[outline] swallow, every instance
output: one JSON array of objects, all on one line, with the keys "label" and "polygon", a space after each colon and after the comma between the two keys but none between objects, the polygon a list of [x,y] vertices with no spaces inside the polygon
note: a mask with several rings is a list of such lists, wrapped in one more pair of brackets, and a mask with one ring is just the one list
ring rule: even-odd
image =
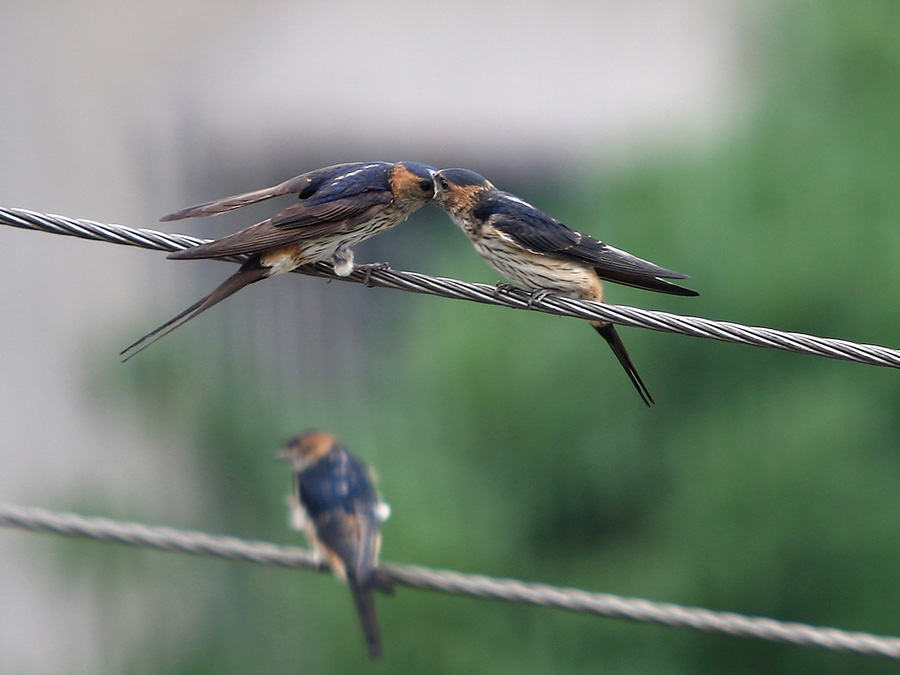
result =
[{"label": "swallow", "polygon": [[[399,224],[433,197],[435,169],[417,162],[388,163],[379,161],[340,164],[305,173],[275,186],[194,206],[163,217],[164,222],[215,215],[278,196],[296,193],[300,201],[269,218],[228,236],[169,254],[168,258],[182,260],[188,259],[223,258],[239,255],[249,256],[237,272],[206,296],[126,348],[119,355],[126,355],[125,361],[177,328],[246,286],[277,274],[288,272],[302,265],[332,259],[336,275],[349,276],[354,270],[352,246]],[[387,265],[377,264],[363,267],[369,269]]]},{"label": "swallow", "polygon": [[[605,302],[602,280],[673,295],[698,296],[697,292],[671,283],[665,279],[689,279],[687,275],[672,271],[613,247],[567,226],[516,196],[499,190],[485,178],[469,170],[455,168],[439,170],[435,175],[435,203],[445,209],[451,218],[464,232],[480,255],[495,269],[513,282],[532,292],[532,301],[551,293],[571,298]],[[638,373],[613,324],[602,321],[589,321],[595,330],[606,340],[648,408],[655,402]]]},{"label": "swallow", "polygon": [[370,657],[378,660],[381,656],[381,641],[372,590],[393,593],[393,583],[377,569],[381,542],[380,526],[390,514],[390,507],[379,499],[372,472],[332,435],[318,430],[310,430],[301,433],[290,441],[275,457],[289,463],[293,467],[292,493],[288,499],[292,528],[304,531],[316,554],[328,563],[332,571],[349,586],[360,618]]}]

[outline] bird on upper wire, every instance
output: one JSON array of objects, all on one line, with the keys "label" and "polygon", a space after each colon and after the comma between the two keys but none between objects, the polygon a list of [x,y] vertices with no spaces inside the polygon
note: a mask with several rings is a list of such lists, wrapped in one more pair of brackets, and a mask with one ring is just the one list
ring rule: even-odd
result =
[{"label": "bird on upper wire", "polygon": [[173,259],[225,258],[237,255],[250,255],[238,271],[207,295],[168,321],[136,341],[121,352],[126,361],[153,343],[247,285],[306,264],[331,259],[337,276],[348,276],[356,269],[385,268],[385,263],[354,266],[351,247],[400,223],[433,197],[435,168],[416,162],[391,163],[377,161],[340,164],[308,172],[275,186],[194,206],[163,217],[162,222],[215,215],[282,195],[297,194],[299,201],[270,218],[220,239],[172,253],[167,257]]},{"label": "bird on upper wire", "polygon": [[[435,204],[445,209],[453,221],[464,231],[479,254],[495,269],[513,282],[532,292],[532,302],[552,293],[571,298],[605,302],[602,280],[672,295],[697,296],[698,292],[670,283],[667,279],[689,279],[687,275],[664,268],[620,250],[567,226],[516,196],[499,190],[485,178],[468,169],[452,168],[439,170],[435,175]],[[633,363],[613,324],[605,321],[589,321],[595,330],[606,340],[646,405],[651,406],[654,401]]]},{"label": "bird on upper wire", "polygon": [[277,453],[276,458],[289,463],[293,470],[291,494],[288,499],[293,529],[303,530],[317,555],[327,562],[336,576],[347,583],[352,593],[368,648],[370,658],[379,659],[382,653],[381,640],[373,596],[373,590],[391,594],[394,584],[377,568],[381,542],[380,526],[390,514],[390,507],[377,495],[372,472],[330,433],[310,429],[299,434]]}]

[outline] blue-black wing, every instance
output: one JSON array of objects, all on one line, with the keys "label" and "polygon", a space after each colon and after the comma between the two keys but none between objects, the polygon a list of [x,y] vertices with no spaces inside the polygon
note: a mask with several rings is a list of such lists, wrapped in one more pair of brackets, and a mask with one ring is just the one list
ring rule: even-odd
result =
[{"label": "blue-black wing", "polygon": [[368,470],[362,463],[356,460],[342,446],[338,446],[298,476],[300,501],[314,525],[319,541],[337,555],[345,564],[350,582],[364,585],[369,583],[373,575],[380,542],[380,522],[377,515],[378,497]]},{"label": "blue-black wing", "polygon": [[226,212],[271,198],[288,194],[296,193],[300,199],[307,199],[325,187],[335,178],[358,170],[366,166],[376,165],[385,167],[385,173],[390,164],[386,162],[353,162],[329,166],[299,175],[275,186],[215,200],[187,208],[165,216],[159,219],[164,222],[196,217],[206,217]]},{"label": "blue-black wing", "polygon": [[218,240],[170,254],[169,258],[186,259],[222,257],[241,254],[250,254],[352,230],[375,217],[381,209],[393,201],[389,180],[391,164],[384,162],[370,162],[339,165],[300,176],[268,190],[229,198],[183,211],[166,219],[222,212],[277,195],[297,192],[302,201],[283,210],[273,217]]},{"label": "blue-black wing", "polygon": [[601,278],[642,289],[677,295],[694,296],[696,292],[668,282],[663,279],[688,279],[687,275],[664,268],[603,243],[592,237],[572,229],[543,212],[512,195],[498,191],[487,195],[472,213],[475,217],[488,223],[517,245],[530,252],[581,263],[593,267]]}]

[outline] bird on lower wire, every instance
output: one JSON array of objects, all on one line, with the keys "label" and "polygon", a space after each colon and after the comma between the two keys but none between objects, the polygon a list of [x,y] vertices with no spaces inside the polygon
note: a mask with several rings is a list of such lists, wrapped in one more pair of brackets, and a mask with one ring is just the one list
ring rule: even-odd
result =
[{"label": "bird on lower wire", "polygon": [[293,528],[304,530],[316,554],[326,561],[336,576],[347,583],[353,596],[371,659],[381,658],[381,637],[375,609],[373,590],[390,594],[394,591],[392,582],[377,569],[381,542],[380,526],[390,513],[389,506],[380,500],[375,487],[372,472],[332,435],[318,430],[308,430],[296,436],[275,457],[288,462],[293,468],[292,492],[288,500]]}]

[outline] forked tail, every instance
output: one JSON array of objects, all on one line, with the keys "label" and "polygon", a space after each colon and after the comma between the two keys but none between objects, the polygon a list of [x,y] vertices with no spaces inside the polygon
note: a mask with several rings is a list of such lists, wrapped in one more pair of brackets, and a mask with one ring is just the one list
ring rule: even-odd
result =
[{"label": "forked tail", "polygon": [[372,587],[368,585],[362,586],[356,583],[350,582],[350,587],[368,648],[368,652],[371,659],[376,660],[380,659],[382,655],[380,631],[376,613]]},{"label": "forked tail", "polygon": [[124,356],[123,362],[127,361],[154,343],[216,304],[248,285],[266,277],[270,269],[260,265],[258,257],[254,257],[243,264],[239,271],[234,274],[209,294],[157,328],[139,339],[120,352],[120,356]]},{"label": "forked tail", "polygon": [[645,404],[649,407],[655,402],[642,380],[613,324],[604,322],[593,322],[592,320],[591,324],[595,329],[607,342],[620,363],[627,373],[632,382]]}]

